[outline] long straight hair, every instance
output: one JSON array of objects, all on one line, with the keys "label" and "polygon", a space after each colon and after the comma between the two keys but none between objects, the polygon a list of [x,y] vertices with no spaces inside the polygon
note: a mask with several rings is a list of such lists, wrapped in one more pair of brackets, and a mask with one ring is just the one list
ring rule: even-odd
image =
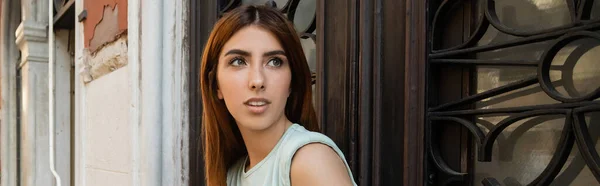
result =
[{"label": "long straight hair", "polygon": [[225,186],[227,169],[236,161],[247,154],[246,148],[235,120],[227,109],[223,100],[217,98],[217,67],[220,53],[224,45],[236,32],[245,27],[253,25],[264,29],[272,33],[280,43],[290,64],[291,72],[291,92],[285,107],[285,115],[291,122],[301,124],[307,129],[313,131],[318,131],[319,129],[312,101],[311,74],[298,36],[293,26],[281,13],[274,9],[262,6],[242,6],[227,13],[216,23],[205,46],[201,62],[200,86],[202,95],[203,107],[202,132],[203,140],[206,180],[208,186]]}]

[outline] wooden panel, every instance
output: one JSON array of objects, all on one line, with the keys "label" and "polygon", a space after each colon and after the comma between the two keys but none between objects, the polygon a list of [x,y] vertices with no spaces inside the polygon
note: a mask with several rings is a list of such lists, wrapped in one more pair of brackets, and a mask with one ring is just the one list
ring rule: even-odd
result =
[{"label": "wooden panel", "polygon": [[[407,185],[402,183],[405,171],[411,172],[417,170],[402,170],[405,168],[403,154],[405,152],[404,139],[405,125],[414,123],[406,123],[405,108],[405,100],[408,96],[405,92],[406,77],[409,71],[405,67],[410,56],[407,54],[406,37],[409,32],[406,26],[406,5],[407,1],[383,0],[381,6],[382,14],[381,23],[382,36],[381,57],[381,98],[381,108],[380,117],[382,121],[379,134],[381,146],[387,151],[381,153],[379,158],[381,158],[380,171],[381,172],[380,185]],[[406,149],[407,153],[418,149]]]},{"label": "wooden panel", "polygon": [[425,66],[426,54],[425,15],[426,5],[423,1],[361,0],[359,4],[358,33],[359,37],[358,46],[359,59],[357,73],[358,82],[357,119],[359,144],[358,148],[359,164],[359,180],[361,184],[374,185],[423,185],[424,150]]},{"label": "wooden panel", "polygon": [[189,25],[188,29],[189,33],[190,61],[188,72],[189,76],[189,117],[190,122],[189,129],[189,161],[190,165],[189,176],[189,186],[200,186],[205,185],[204,170],[204,164],[202,152],[201,135],[202,107],[201,94],[199,86],[200,62],[203,48],[217,19],[217,0],[208,0],[206,1],[190,1],[189,21]]},{"label": "wooden panel", "polygon": [[356,70],[356,53],[354,49],[356,48],[356,35],[351,30],[353,21],[355,21],[356,12],[355,11],[356,5],[355,1],[319,1],[318,7],[317,32],[318,36],[317,43],[318,56],[317,93],[317,105],[319,112],[319,119],[321,126],[323,132],[334,140],[335,142],[344,153],[354,173],[356,174],[356,151],[354,145],[356,144],[355,127],[356,99],[356,81],[352,79],[357,74],[352,70]]},{"label": "wooden panel", "polygon": [[374,117],[380,108],[374,105],[379,105],[381,99],[374,99],[376,94],[380,98],[380,78],[375,76],[379,74],[381,58],[377,55],[381,45],[381,41],[380,32],[374,32],[375,30],[380,31],[380,29],[375,29],[376,25],[380,25],[380,16],[375,14],[375,4],[379,3],[382,1],[360,0],[358,24],[359,41],[358,82],[358,108],[357,112],[358,120],[358,135],[359,139],[358,148],[358,167],[358,181],[364,185],[380,185],[374,181],[378,180],[379,172],[374,172],[373,167],[374,163],[379,163],[378,152],[375,152],[376,147],[380,147],[379,144],[374,144],[373,138],[375,129],[379,129],[381,126],[380,117]]},{"label": "wooden panel", "polygon": [[419,0],[409,0],[406,4],[406,35],[405,39],[406,51],[405,61],[406,65],[405,78],[404,127],[404,164],[403,185],[424,185],[424,149],[425,140],[424,136],[425,100],[425,81],[427,34],[427,18],[427,1]]}]

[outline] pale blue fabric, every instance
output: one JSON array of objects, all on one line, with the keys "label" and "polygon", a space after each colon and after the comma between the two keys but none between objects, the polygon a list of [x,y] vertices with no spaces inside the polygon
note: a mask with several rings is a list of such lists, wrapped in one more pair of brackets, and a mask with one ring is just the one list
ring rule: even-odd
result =
[{"label": "pale blue fabric", "polygon": [[247,157],[243,158],[236,163],[228,170],[227,177],[227,186],[290,186],[290,170],[292,159],[296,151],[305,145],[312,143],[321,143],[329,146],[336,151],[343,161],[350,177],[353,181],[353,185],[357,186],[343,154],[341,151],[330,138],[320,133],[306,130],[303,126],[296,124],[292,124],[286,131],[276,145],[271,151],[263,160],[246,172],[244,171]]}]

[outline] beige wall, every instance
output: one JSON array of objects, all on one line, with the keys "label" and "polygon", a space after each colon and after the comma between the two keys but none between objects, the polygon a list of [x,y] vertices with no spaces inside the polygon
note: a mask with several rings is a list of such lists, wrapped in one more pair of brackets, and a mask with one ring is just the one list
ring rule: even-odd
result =
[{"label": "beige wall", "polygon": [[132,156],[131,127],[129,123],[130,89],[128,85],[128,68],[121,68],[92,81],[85,85],[85,111],[86,115],[84,124],[85,136],[83,137],[84,149],[83,156],[85,160],[85,186],[91,186],[114,185],[131,185]]},{"label": "beige wall", "polygon": [[[91,20],[96,14],[88,15],[88,20],[76,25],[76,49],[75,106],[76,110],[75,123],[75,185],[90,186],[118,185],[123,186],[133,185],[133,177],[132,173],[134,165],[132,154],[134,148],[132,140],[132,126],[130,120],[131,98],[130,71],[127,67],[127,34],[116,35],[112,33],[103,33],[115,37],[103,42],[103,46],[93,51],[89,51],[89,34],[86,29]],[[76,12],[81,12],[88,1],[80,0],[76,2]],[[118,19],[105,19],[99,22],[106,25],[117,24]],[[103,5],[98,5],[94,9],[104,10]],[[124,6],[122,11],[126,14],[126,3]]]},{"label": "beige wall", "polygon": [[[87,24],[83,22],[76,23],[75,40],[75,119],[74,134],[75,138],[74,185],[83,186],[117,185],[122,186],[187,185],[187,88],[185,82],[187,77],[185,68],[187,56],[185,48],[184,31],[186,11],[182,11],[188,1],[147,0],[127,0],[127,32],[117,35],[114,40],[108,40],[95,50],[84,42],[88,36],[85,28]],[[86,0],[77,0],[75,12],[78,14],[83,11]],[[98,25],[114,25],[119,19],[104,19]],[[118,7],[119,17],[124,11]]]}]

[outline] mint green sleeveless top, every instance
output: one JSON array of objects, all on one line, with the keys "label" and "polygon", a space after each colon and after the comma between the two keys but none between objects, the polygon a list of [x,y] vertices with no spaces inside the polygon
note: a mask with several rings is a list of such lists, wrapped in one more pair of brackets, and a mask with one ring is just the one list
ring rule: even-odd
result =
[{"label": "mint green sleeveless top", "polygon": [[237,162],[228,170],[227,177],[227,186],[291,186],[290,175],[292,158],[297,150],[305,145],[312,143],[320,143],[330,146],[340,157],[346,166],[349,176],[353,181],[353,185],[356,185],[350,169],[341,150],[340,150],[330,138],[320,133],[306,130],[302,125],[294,124],[288,128],[275,146],[265,158],[249,170],[244,172],[248,157],[243,158]]}]

